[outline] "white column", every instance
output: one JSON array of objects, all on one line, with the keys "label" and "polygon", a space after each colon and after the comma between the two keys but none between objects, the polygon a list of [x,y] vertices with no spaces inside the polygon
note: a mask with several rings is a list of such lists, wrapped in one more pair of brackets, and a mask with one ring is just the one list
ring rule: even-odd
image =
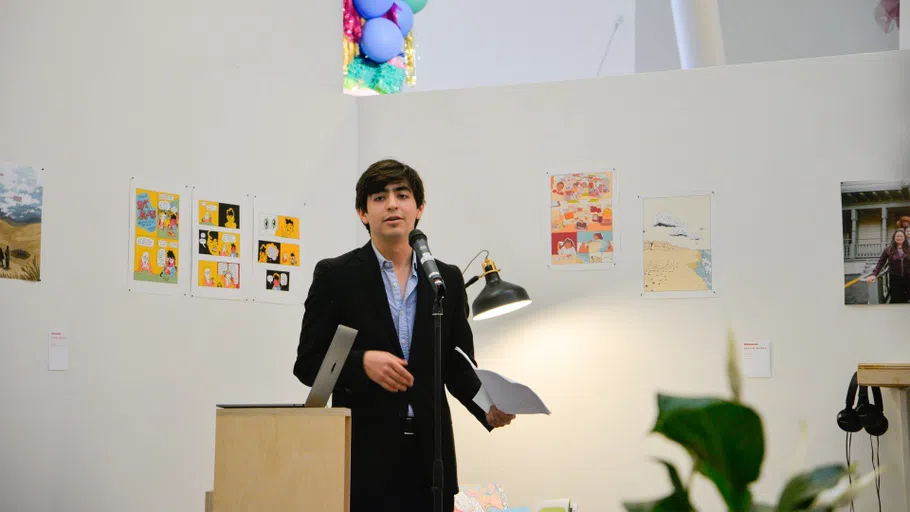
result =
[{"label": "white column", "polygon": [[881,214],[881,235],[883,246],[890,243],[890,238],[888,232],[888,227],[887,223],[888,217],[888,211],[887,207],[882,207]]},{"label": "white column", "polygon": [[671,0],[677,41],[682,69],[721,65],[725,65],[726,61],[717,0]]}]

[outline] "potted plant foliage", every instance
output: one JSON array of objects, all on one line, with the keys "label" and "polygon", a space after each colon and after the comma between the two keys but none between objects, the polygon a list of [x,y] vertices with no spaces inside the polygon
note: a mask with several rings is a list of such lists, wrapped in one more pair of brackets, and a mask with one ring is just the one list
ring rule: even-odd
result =
[{"label": "potted plant foliage", "polygon": [[624,503],[627,512],[694,512],[698,510],[691,502],[689,492],[693,478],[700,476],[713,482],[730,512],[762,512],[829,511],[848,503],[865,487],[874,480],[880,469],[858,478],[854,468],[836,464],[822,465],[794,475],[785,484],[777,497],[777,504],[756,503],[749,487],[759,479],[765,451],[763,424],[759,414],[740,400],[742,382],[733,333],[728,332],[728,374],[732,395],[730,399],[715,397],[683,397],[659,393],[657,397],[658,415],[651,431],[681,445],[692,459],[692,471],[686,484],[675,466],[666,460],[659,461],[666,467],[672,487],[670,494],[654,501]]}]

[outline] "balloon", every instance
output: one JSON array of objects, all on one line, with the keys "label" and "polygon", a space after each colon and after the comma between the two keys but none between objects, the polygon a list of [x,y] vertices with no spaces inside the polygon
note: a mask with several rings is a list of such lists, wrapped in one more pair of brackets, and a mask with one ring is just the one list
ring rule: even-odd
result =
[{"label": "balloon", "polygon": [[391,17],[394,11],[394,19],[399,27],[403,36],[406,37],[413,27],[414,21],[414,14],[409,5],[403,0],[395,0],[395,4],[396,8],[389,12]]},{"label": "balloon", "polygon": [[354,0],[354,5],[357,11],[367,20],[382,16],[387,13],[394,3],[394,0]]},{"label": "balloon", "polygon": [[393,22],[385,18],[372,18],[364,24],[360,43],[362,51],[366,57],[378,63],[385,63],[403,52],[404,40],[399,27]]},{"label": "balloon", "polygon": [[427,5],[427,0],[405,0],[411,8],[414,14],[418,13]]}]

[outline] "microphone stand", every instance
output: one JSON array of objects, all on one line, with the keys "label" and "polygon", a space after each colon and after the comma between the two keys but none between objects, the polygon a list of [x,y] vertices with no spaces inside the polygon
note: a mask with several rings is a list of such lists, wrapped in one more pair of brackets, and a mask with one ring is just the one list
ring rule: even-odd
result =
[{"label": "microphone stand", "polygon": [[443,469],[441,424],[442,418],[441,411],[443,395],[442,362],[442,324],[443,310],[442,305],[443,295],[438,287],[434,287],[434,303],[433,307],[434,327],[434,420],[434,455],[433,476],[434,512],[443,512],[444,467]]}]

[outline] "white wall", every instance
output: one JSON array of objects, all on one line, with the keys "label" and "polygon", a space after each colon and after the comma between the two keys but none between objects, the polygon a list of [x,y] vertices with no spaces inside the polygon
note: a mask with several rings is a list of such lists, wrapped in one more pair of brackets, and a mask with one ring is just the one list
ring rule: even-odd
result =
[{"label": "white wall", "polygon": [[[633,73],[635,68],[635,0],[592,1],[588,0],[566,0],[556,3],[543,0],[501,0],[493,2],[481,0],[430,0],[427,5],[415,18],[414,34],[417,46],[416,85],[406,90],[417,91],[588,78],[603,76]],[[610,37],[618,21],[612,43]]]},{"label": "white wall", "polygon": [[[525,286],[536,302],[513,315],[474,323],[478,362],[537,389],[553,411],[553,416],[519,417],[513,425],[489,435],[457,405],[455,418],[461,482],[501,483],[517,506],[549,497],[572,496],[586,510],[620,510],[621,501],[659,496],[670,484],[653,456],[671,457],[686,474],[689,460],[674,445],[646,435],[656,415],[656,392],[726,395],[724,322],[729,321],[743,340],[772,340],[774,378],[746,382],[745,399],[764,415],[767,443],[761,483],[754,488],[760,500],[774,501],[788,473],[799,438],[799,421],[808,423],[807,464],[844,461],[844,435],[834,423],[856,362],[895,362],[910,359],[905,307],[844,307],[840,181],[906,178],[910,72],[910,53],[882,53],[512,87],[433,92],[363,99],[360,110],[360,168],[381,157],[399,157],[417,168],[426,180],[428,206],[421,225],[437,258],[463,266],[480,248],[489,248],[505,279]],[[715,279],[720,291],[717,299],[647,301],[639,298],[641,263],[639,194],[686,192],[695,188],[716,190]],[[599,170],[616,167],[621,198],[614,218],[623,235],[616,270],[604,272],[551,272],[544,266],[548,223],[545,171]],[[896,470],[883,478],[885,508],[898,510],[901,491]],[[706,479],[695,485],[698,503],[706,510],[720,510],[719,499]],[[853,455],[864,470],[869,471],[869,437],[855,436]],[[897,428],[882,437],[882,463],[899,448]],[[856,509],[871,511],[874,489]],[[889,401],[885,409],[896,425],[898,415]],[[389,131],[388,119],[402,120]]]},{"label": "white wall", "polygon": [[[880,0],[765,0],[759,1],[719,0],[719,8],[728,65],[894,50],[898,48],[898,30],[884,33],[875,20],[874,11]],[[672,9],[668,0],[636,0],[635,59],[635,72],[645,72],[681,69],[673,24]]]},{"label": "white wall", "polygon": [[[182,2],[12,0],[3,3],[0,34],[0,159],[46,167],[42,283],[0,280],[0,510],[14,512],[69,511],[194,512],[203,510],[204,492],[213,486],[214,404],[225,401],[301,401],[307,393],[292,374],[302,308],[130,294],[126,291],[128,176],[183,180],[189,183],[224,182],[244,192],[273,191],[308,204],[303,228],[305,288],[317,256],[348,250],[355,241],[352,210],[357,148],[356,103],[341,94],[339,33],[340,11],[337,4],[278,0],[254,3],[231,0]],[[47,336],[50,329],[65,329],[74,339],[68,372],[47,372]]]}]

